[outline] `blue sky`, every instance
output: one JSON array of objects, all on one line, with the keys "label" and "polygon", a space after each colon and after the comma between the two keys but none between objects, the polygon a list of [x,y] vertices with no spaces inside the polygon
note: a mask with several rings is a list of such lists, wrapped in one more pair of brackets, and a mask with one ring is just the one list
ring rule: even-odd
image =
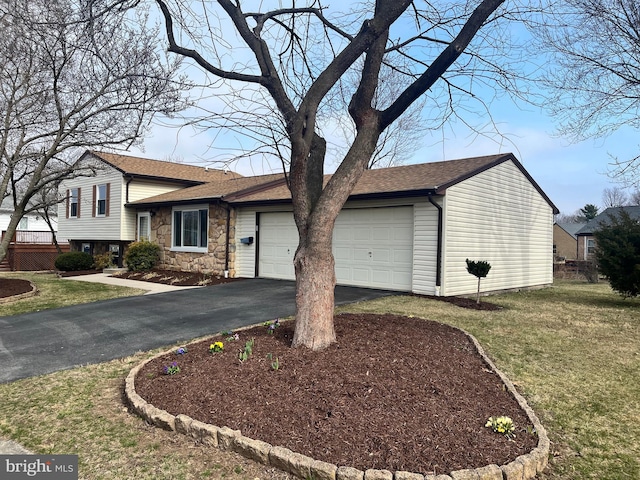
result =
[{"label": "blue sky", "polygon": [[[405,164],[448,160],[489,154],[513,152],[562,213],[571,214],[588,203],[602,206],[602,190],[619,185],[607,175],[612,155],[622,160],[632,158],[640,154],[640,136],[637,130],[623,128],[607,137],[574,143],[557,135],[557,123],[544,111],[537,107],[525,104],[516,105],[509,96],[505,95],[490,104],[491,116],[501,135],[489,129],[484,136],[477,135],[460,122],[447,124],[440,132],[426,132],[422,145],[411,158],[405,160]],[[197,132],[189,127],[178,129],[156,125],[144,144],[143,150],[132,151],[145,157],[166,160],[170,159],[182,162],[221,168],[216,160],[233,158],[239,149],[246,147],[241,139],[229,133]],[[280,162],[276,159],[262,158],[250,162],[246,160],[233,163],[230,168],[244,175],[270,173],[281,170]],[[209,110],[220,111],[215,99],[209,97]],[[511,28],[519,36],[528,34],[514,23]],[[336,162],[328,161],[324,171],[331,172]],[[485,120],[476,117],[476,122]],[[233,56],[237,61],[237,52]]]},{"label": "blue sky", "polygon": [[[427,132],[421,149],[404,163],[421,163],[508,152],[513,152],[562,213],[572,213],[589,202],[601,207],[603,190],[618,185],[606,175],[611,161],[610,154],[623,159],[639,154],[640,133],[629,128],[624,128],[605,138],[588,140],[576,143],[556,135],[557,126],[551,118],[542,111],[530,106],[522,108],[514,105],[508,98],[500,104],[493,104],[491,109],[494,120],[505,138],[495,135],[491,138],[480,137],[459,124],[449,125],[439,132]],[[144,151],[138,150],[133,152],[149,158],[160,159],[175,159],[182,162],[221,168],[214,159],[232,157],[241,140],[231,135],[218,135],[214,141],[209,133],[193,131],[189,126],[182,129],[162,127],[157,125],[144,143]],[[280,169],[279,161],[265,159],[261,161],[243,161],[233,164],[232,169],[244,175],[271,173]]]}]

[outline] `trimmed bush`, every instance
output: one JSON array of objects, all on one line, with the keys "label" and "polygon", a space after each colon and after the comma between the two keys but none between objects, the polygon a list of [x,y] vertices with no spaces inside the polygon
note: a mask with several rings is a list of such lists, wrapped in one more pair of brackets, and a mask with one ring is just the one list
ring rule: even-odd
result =
[{"label": "trimmed bush", "polygon": [[92,269],[94,262],[93,257],[88,253],[76,251],[59,254],[54,263],[56,269],[63,271],[78,271]]},{"label": "trimmed bush", "polygon": [[160,248],[157,244],[147,241],[142,241],[138,242],[134,242],[130,244],[127,252],[124,257],[127,266],[130,271],[144,271],[149,270],[156,266],[160,259]]},{"label": "trimmed bush", "polygon": [[476,303],[479,304],[480,302],[480,284],[481,278],[485,278],[488,274],[492,266],[486,261],[472,261],[466,258],[467,269],[468,273],[478,278],[477,294],[476,299]]}]

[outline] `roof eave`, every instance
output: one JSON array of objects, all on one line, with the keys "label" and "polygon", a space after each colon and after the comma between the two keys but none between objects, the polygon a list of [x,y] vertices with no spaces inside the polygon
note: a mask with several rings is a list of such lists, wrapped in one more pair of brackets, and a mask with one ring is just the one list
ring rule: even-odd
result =
[{"label": "roof eave", "polygon": [[[383,199],[413,198],[431,195],[438,195],[435,188],[429,188],[427,189],[423,189],[403,191],[379,192],[358,194],[350,195],[347,201]],[[241,207],[265,205],[276,205],[291,204],[291,198],[272,199],[247,201],[237,200],[228,202],[235,206]]]},{"label": "roof eave", "polygon": [[188,199],[159,201],[141,202],[131,202],[124,205],[127,208],[153,208],[169,206],[188,205],[193,205],[207,203],[217,203],[223,200],[221,196],[210,196],[212,197],[194,198]]}]

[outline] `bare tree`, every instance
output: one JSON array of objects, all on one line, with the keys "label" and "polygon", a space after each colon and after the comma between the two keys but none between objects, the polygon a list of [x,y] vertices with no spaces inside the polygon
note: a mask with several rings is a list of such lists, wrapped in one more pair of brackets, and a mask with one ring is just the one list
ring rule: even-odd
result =
[{"label": "bare tree", "polygon": [[603,190],[602,199],[604,208],[615,207],[619,207],[623,206],[628,205],[629,199],[628,195],[624,190],[619,187],[613,187],[611,188],[606,188]]},{"label": "bare tree", "polygon": [[170,114],[183,105],[177,78],[179,63],[166,61],[157,49],[157,33],[146,29],[148,18],[142,9],[134,15],[132,11],[112,7],[100,10],[100,2],[29,0],[0,0],[0,23],[3,33],[0,37],[0,105],[0,198],[13,197],[15,210],[0,248],[0,260],[5,257],[9,242],[20,220],[27,212],[47,210],[52,204],[61,201],[54,195],[37,195],[49,190],[61,180],[72,176],[93,174],[92,170],[79,170],[74,163],[76,150],[86,148],[128,146],[140,140],[155,112]]},{"label": "bare tree", "polygon": [[[184,0],[156,0],[164,17],[170,52],[190,58],[233,91],[227,124],[233,128],[247,127],[237,115],[257,108],[270,115],[263,121],[279,127],[273,137],[274,149],[286,162],[299,243],[294,259],[296,279],[296,321],[293,345],[321,349],[336,341],[333,318],[335,280],[332,235],[335,220],[378,147],[381,135],[417,102],[426,97],[432,117],[441,122],[461,111],[454,107],[456,98],[472,99],[475,87],[514,87],[504,48],[510,44],[509,29],[502,23],[519,14],[518,8],[502,9],[503,0],[446,1],[439,4],[406,0],[381,0],[351,4],[353,11],[332,11],[318,0],[298,1],[262,12],[263,4],[226,0],[193,2]],[[358,82],[345,98],[350,99],[342,110],[355,124],[355,134],[336,171],[323,187],[323,175],[327,144],[323,135],[326,104],[339,88],[349,88],[341,80],[351,71],[357,72]],[[376,104],[376,94],[380,89],[380,72],[387,66],[403,73],[407,81],[401,90]]]},{"label": "bare tree", "polygon": [[[560,6],[556,22],[549,22],[544,37],[547,48],[552,52],[554,60],[547,64],[550,68],[545,73],[545,80],[554,93],[554,97],[547,103],[562,125],[561,132],[578,140],[606,135],[623,126],[640,127],[640,4],[635,0],[566,0],[555,5]],[[640,179],[640,155],[630,159],[613,159],[610,175],[635,183]]]},{"label": "bare tree", "polygon": [[630,195],[628,204],[632,206],[640,206],[640,191],[639,189],[635,189]]},{"label": "bare tree", "polygon": [[555,223],[581,223],[584,219],[581,214],[579,210],[577,210],[571,214],[562,213],[555,215]]}]

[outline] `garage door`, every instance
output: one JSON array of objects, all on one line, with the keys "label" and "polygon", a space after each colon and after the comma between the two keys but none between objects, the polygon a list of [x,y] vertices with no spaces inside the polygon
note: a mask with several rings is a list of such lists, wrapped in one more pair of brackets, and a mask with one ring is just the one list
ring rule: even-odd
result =
[{"label": "garage door", "polygon": [[[413,207],[390,207],[388,208],[356,209],[343,210],[336,221],[333,239],[333,252],[336,263],[336,276],[338,284],[411,291],[413,248]],[[262,213],[260,217],[259,276],[282,279],[294,279],[293,258],[298,242],[298,235],[291,213]]]}]

